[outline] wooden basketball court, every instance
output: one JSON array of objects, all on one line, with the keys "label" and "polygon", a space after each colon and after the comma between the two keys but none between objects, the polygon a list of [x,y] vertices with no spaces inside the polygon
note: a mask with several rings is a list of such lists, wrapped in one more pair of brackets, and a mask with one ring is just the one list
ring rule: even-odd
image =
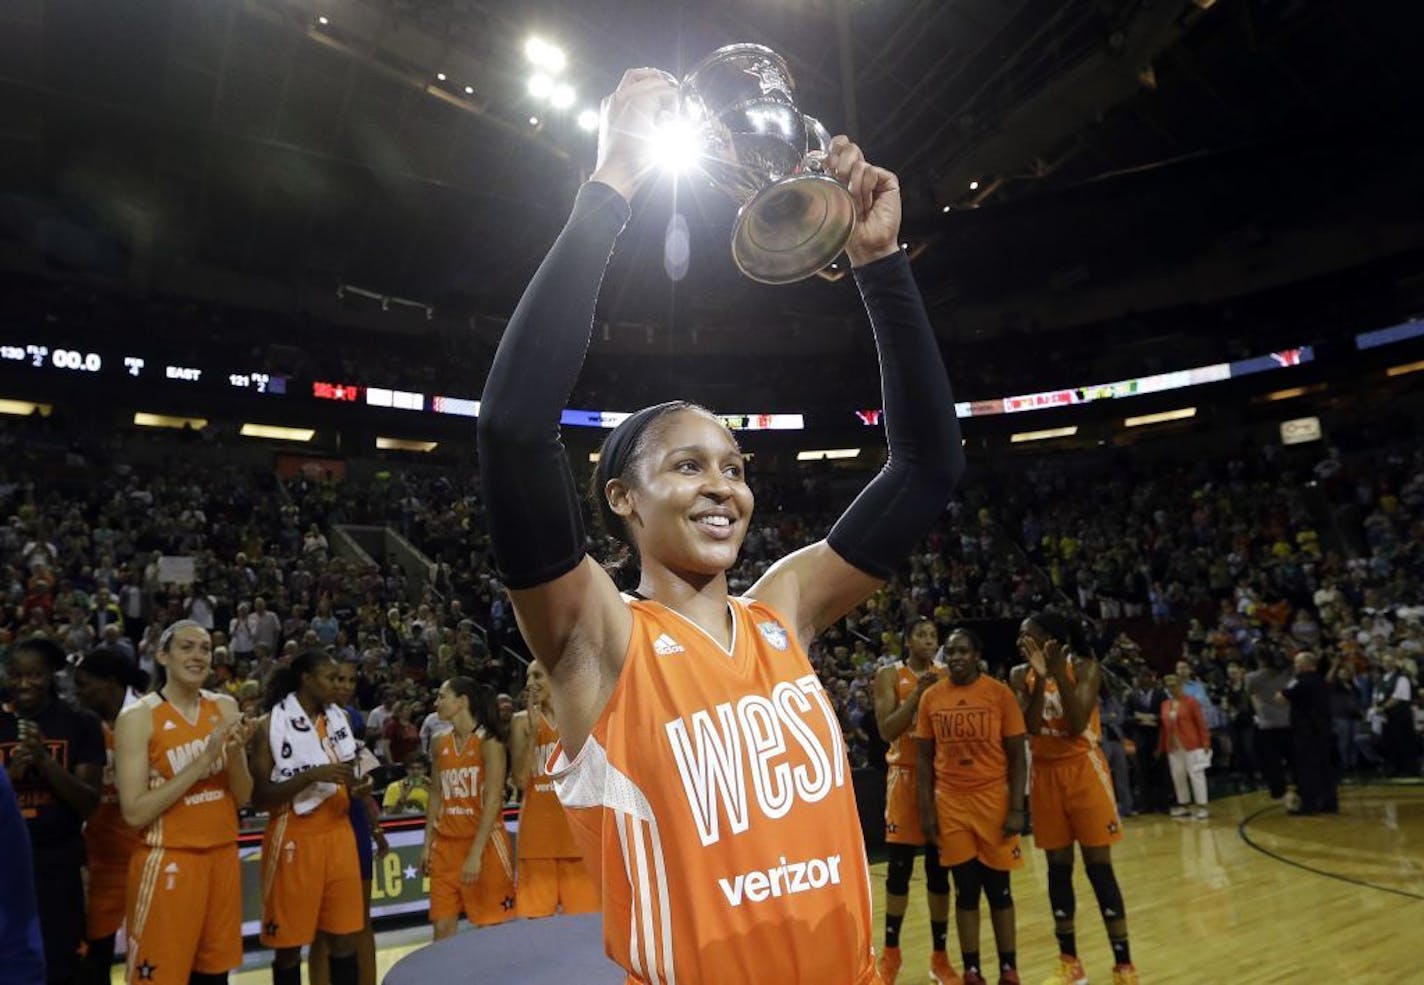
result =
[{"label": "wooden basketball court", "polygon": [[[1146,985],[1214,985],[1221,982],[1261,985],[1325,981],[1380,983],[1424,979],[1417,941],[1424,918],[1424,784],[1344,787],[1339,816],[1291,817],[1261,792],[1214,802],[1209,822],[1174,820],[1158,815],[1127,819],[1125,840],[1113,850],[1130,920],[1134,960]],[[1020,974],[1025,985],[1037,985],[1050,973],[1056,949],[1047,901],[1046,870],[1041,853],[1031,850],[1014,883],[1018,914]],[[1092,892],[1080,865],[1076,872],[1079,950],[1093,983],[1110,982],[1111,955]],[[918,864],[901,940],[906,963],[899,981],[918,985],[926,980],[930,937]],[[430,940],[428,927],[380,934],[379,968],[382,975],[401,957]],[[270,955],[250,952],[243,971],[233,976],[235,985],[268,985]],[[884,864],[874,866],[877,944],[882,938]],[[995,959],[988,919],[983,920],[982,954],[987,965]],[[951,922],[950,950],[957,968],[958,948]]]}]

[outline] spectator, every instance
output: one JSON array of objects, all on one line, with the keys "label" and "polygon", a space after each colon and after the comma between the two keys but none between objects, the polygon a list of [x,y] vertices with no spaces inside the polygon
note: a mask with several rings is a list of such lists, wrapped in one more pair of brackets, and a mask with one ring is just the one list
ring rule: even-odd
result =
[{"label": "spectator", "polygon": [[415,701],[397,702],[393,715],[385,723],[384,734],[389,752],[389,761],[398,763],[404,762],[409,755],[420,750],[420,729],[414,722],[414,718],[418,711],[418,705]]},{"label": "spectator", "polygon": [[[382,806],[386,814],[403,814],[407,813],[426,814],[430,793],[430,779],[428,773],[428,762],[424,754],[418,750],[408,754],[403,761],[405,776],[401,779],[388,784],[383,795]],[[438,734],[444,734],[448,729]]]},{"label": "spectator", "polygon": [[1187,817],[1189,805],[1195,804],[1194,818],[1205,821],[1209,816],[1206,772],[1211,760],[1210,736],[1200,704],[1186,689],[1180,677],[1174,674],[1166,677],[1165,682],[1169,696],[1160,706],[1159,717],[1161,723],[1157,756],[1166,756],[1177,802],[1170,811],[1171,817]]},{"label": "spectator", "polygon": [[1277,700],[1289,705],[1292,765],[1300,798],[1300,806],[1289,809],[1292,814],[1336,813],[1338,809],[1336,774],[1331,759],[1332,733],[1330,691],[1318,672],[1317,658],[1311,653],[1302,651],[1294,659],[1295,676],[1285,687]]}]

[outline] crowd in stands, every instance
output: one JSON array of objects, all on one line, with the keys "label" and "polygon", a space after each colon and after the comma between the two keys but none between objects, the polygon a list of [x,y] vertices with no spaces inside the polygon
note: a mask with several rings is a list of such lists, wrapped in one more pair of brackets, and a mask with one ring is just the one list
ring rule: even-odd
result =
[{"label": "crowd in stands", "polygon": [[[1424,632],[1424,451],[1405,443],[1341,450],[1260,448],[1184,466],[1115,457],[1067,463],[1046,458],[1014,474],[987,464],[967,482],[900,577],[812,644],[811,658],[835,697],[856,765],[879,762],[870,684],[877,667],[900,656],[903,630],[916,617],[931,617],[943,632],[959,622],[1009,625],[986,654],[991,671],[1002,678],[1015,661],[1012,624],[1047,604],[1070,608],[1090,619],[1108,674],[1106,734],[1136,742],[1139,803],[1161,807],[1164,786],[1149,753],[1153,737],[1126,712],[1133,690],[1160,691],[1157,674],[1175,667],[1201,693],[1217,754],[1213,771],[1252,776],[1253,707],[1246,678],[1305,649],[1319,653],[1331,669],[1341,766],[1419,773],[1417,672]],[[43,634],[74,656],[102,643],[119,646],[150,670],[158,632],[177,618],[193,618],[214,632],[216,685],[256,711],[270,669],[307,646],[327,647],[358,667],[357,704],[369,717],[368,739],[399,778],[430,744],[434,684],[458,672],[493,686],[512,712],[523,680],[522,645],[492,565],[475,476],[393,470],[363,482],[298,477],[279,484],[269,471],[138,469],[125,464],[119,446],[83,464],[81,474],[103,474],[103,482],[48,482],[40,462],[54,451],[20,435],[29,422],[0,431],[10,455],[0,482],[0,559],[4,576],[0,645]],[[730,581],[733,591],[746,590],[774,559],[824,534],[840,505],[814,475],[779,487],[774,498],[799,511],[756,517]],[[333,552],[335,529],[344,523],[388,525],[426,553],[435,566],[429,581]]]}]

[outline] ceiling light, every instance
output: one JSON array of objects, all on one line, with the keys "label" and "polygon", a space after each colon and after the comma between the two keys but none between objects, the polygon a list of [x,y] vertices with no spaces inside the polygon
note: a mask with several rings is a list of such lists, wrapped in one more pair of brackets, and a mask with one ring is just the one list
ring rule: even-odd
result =
[{"label": "ceiling light", "polygon": [[407,439],[376,436],[376,448],[382,450],[397,450],[427,453],[435,450],[438,446],[438,441]]},{"label": "ceiling light", "polygon": [[441,72],[442,73],[437,73],[436,80],[443,82],[447,80],[447,77],[445,73]]},{"label": "ceiling light", "polygon": [[554,87],[553,81],[548,75],[541,73],[536,73],[528,80],[528,91],[531,96],[540,99],[549,98]]},{"label": "ceiling light", "polygon": [[555,86],[549,97],[551,105],[558,109],[564,109],[572,105],[576,99],[575,89],[566,84]]},{"label": "ceiling light", "polygon": [[976,180],[971,180],[968,186],[969,190],[973,191],[978,190],[979,186],[979,182]]},{"label": "ceiling light", "polygon": [[240,429],[240,435],[247,437],[264,438],[289,441],[310,442],[315,434],[315,429],[286,427],[251,423],[244,423]]},{"label": "ceiling light", "polygon": [[952,206],[948,205],[942,206],[942,212],[947,214],[952,211]]},{"label": "ceiling light", "polygon": [[326,16],[322,15],[317,18],[319,24],[325,26],[329,24],[329,20]]},{"label": "ceiling light", "polygon": [[1195,417],[1197,410],[1195,406],[1126,418],[1123,426],[1128,427],[1141,426],[1187,419]]},{"label": "ceiling light", "polygon": [[597,112],[591,109],[585,109],[579,115],[577,119],[577,125],[582,129],[586,131],[593,131],[597,130],[599,123],[599,116]]},{"label": "ceiling light", "polygon": [[538,127],[540,122],[538,116],[530,116],[528,119],[529,125],[532,127]]},{"label": "ceiling light", "polygon": [[561,72],[566,64],[566,56],[561,49],[536,37],[531,37],[525,45],[525,53],[530,62],[538,67],[555,74]]},{"label": "ceiling light", "polygon": [[1011,443],[1020,443],[1074,436],[1078,430],[1078,426],[1068,426],[1058,428],[1014,433],[1011,437]]},{"label": "ceiling light", "polygon": [[902,242],[900,245],[902,250],[908,250],[909,246],[908,242]]},{"label": "ceiling light", "polygon": [[467,85],[464,88],[464,92],[468,95],[472,95],[474,92],[473,86]]},{"label": "ceiling light", "polygon": [[595,464],[599,461],[600,457],[600,453],[596,451],[589,453],[588,458],[589,462]]},{"label": "ceiling light", "polygon": [[52,404],[47,404],[8,399],[0,399],[0,414],[16,416],[29,416],[37,411],[44,417],[49,417],[53,409]]},{"label": "ceiling light", "polygon": [[165,415],[141,412],[136,412],[133,417],[133,422],[136,426],[175,429],[182,430],[190,426],[193,430],[201,430],[206,427],[208,423],[207,419]]},{"label": "ceiling light", "polygon": [[1396,365],[1391,367],[1386,370],[1387,377],[1395,377],[1412,373],[1424,370],[1424,361],[1417,361],[1409,363]]},{"label": "ceiling light", "polygon": [[860,448],[844,448],[840,449],[826,449],[797,451],[797,461],[812,461],[853,459],[860,455]]},{"label": "ceiling light", "polygon": [[703,147],[701,134],[690,121],[679,117],[671,117],[655,129],[648,155],[653,164],[659,168],[677,173],[691,170],[700,159]]}]

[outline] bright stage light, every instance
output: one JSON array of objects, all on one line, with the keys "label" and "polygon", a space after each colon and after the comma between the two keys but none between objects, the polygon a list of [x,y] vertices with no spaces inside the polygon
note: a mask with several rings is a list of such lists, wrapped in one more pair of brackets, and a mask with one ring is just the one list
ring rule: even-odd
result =
[{"label": "bright stage light", "polygon": [[971,180],[968,186],[969,190],[973,191],[978,190],[979,186],[979,182],[976,180]]},{"label": "bright stage light", "polygon": [[577,124],[581,129],[591,132],[597,130],[599,123],[599,113],[591,109],[585,109],[579,115],[577,119]]},{"label": "bright stage light", "polygon": [[527,88],[530,95],[538,99],[548,99],[554,88],[553,80],[547,75],[540,72],[530,77]]},{"label": "bright stage light", "polygon": [[549,97],[551,105],[558,109],[565,109],[572,105],[576,99],[575,89],[566,84],[561,84],[554,87]]},{"label": "bright stage light", "polygon": [[676,173],[681,173],[692,170],[697,164],[702,154],[702,139],[697,129],[690,121],[679,118],[672,118],[659,125],[654,134],[649,151],[649,158],[656,167]]},{"label": "bright stage light", "polygon": [[531,115],[528,119],[528,122],[531,127],[538,127],[540,122],[539,117]]},{"label": "bright stage light", "polygon": [[445,73],[441,72],[442,73],[437,73],[436,80],[443,82],[447,80],[447,77]]},{"label": "bright stage light", "polygon": [[560,48],[548,43],[537,37],[532,37],[526,42],[525,49],[526,58],[536,66],[553,74],[557,74],[563,70],[567,60],[565,54]]},{"label": "bright stage light", "polygon": [[465,94],[470,95],[474,93],[473,87],[469,85],[465,85],[464,90]]},{"label": "bright stage light", "polygon": [[329,25],[329,19],[324,15],[318,17],[318,23],[323,26]]}]

